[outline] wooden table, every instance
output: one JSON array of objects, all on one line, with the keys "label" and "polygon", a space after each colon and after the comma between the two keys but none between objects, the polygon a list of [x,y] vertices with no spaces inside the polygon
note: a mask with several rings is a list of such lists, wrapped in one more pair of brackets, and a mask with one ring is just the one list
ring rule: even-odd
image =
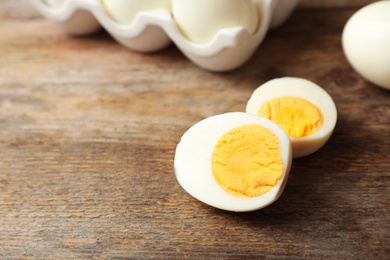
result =
[{"label": "wooden table", "polygon": [[[135,53],[119,45],[104,31],[87,37],[70,37],[55,24],[44,19],[31,9],[29,2],[0,0],[0,213],[0,259],[74,259],[87,258],[142,259],[146,258],[205,259],[271,258],[276,259],[316,258],[355,259],[390,259],[390,154],[390,92],[368,83],[351,69],[342,52],[340,37],[344,24],[358,8],[303,9],[297,10],[287,24],[269,34],[251,60],[242,68],[226,73],[211,73],[198,68],[185,58],[174,45],[154,54]],[[231,111],[244,111],[246,103],[254,89],[269,79],[284,76],[302,77],[318,83],[331,94],[338,108],[338,120],[334,135],[318,153],[294,161],[285,191],[277,202],[261,210],[248,213],[232,213],[215,209],[195,200],[183,190],[176,180],[173,167],[176,146],[182,135],[193,124],[206,117]]]}]

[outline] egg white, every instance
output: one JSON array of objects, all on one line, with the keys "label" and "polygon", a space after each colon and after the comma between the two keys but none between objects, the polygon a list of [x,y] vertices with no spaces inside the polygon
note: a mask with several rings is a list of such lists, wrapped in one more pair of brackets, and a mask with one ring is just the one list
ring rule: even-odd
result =
[{"label": "egg white", "polygon": [[329,139],[335,127],[337,119],[337,112],[335,104],[332,98],[326,91],[316,84],[305,79],[290,77],[285,77],[283,78],[273,79],[263,84],[254,91],[247,104],[246,111],[247,113],[256,114],[261,106],[265,103],[275,98],[287,96],[302,98],[317,106],[322,110],[324,117],[324,121],[322,127],[316,132],[309,136],[303,137],[290,137],[292,146],[293,156],[295,158],[306,156],[320,149]]},{"label": "egg white", "polygon": [[[292,157],[290,140],[287,135],[278,125],[267,119],[242,112],[231,112],[207,118],[197,123],[193,126],[182,136],[181,140],[177,146],[174,162],[174,166],[176,177],[181,186],[191,195],[197,199],[211,206],[228,211],[243,212],[256,210],[265,207],[278,199],[283,191],[287,180],[291,165]],[[250,124],[256,124],[267,128],[275,134],[280,142],[281,155],[284,169],[282,176],[280,180],[275,187],[265,194],[252,198],[240,198],[232,195],[223,190],[217,183],[214,178],[212,170],[212,156],[214,148],[220,137],[230,130],[236,127]]]}]

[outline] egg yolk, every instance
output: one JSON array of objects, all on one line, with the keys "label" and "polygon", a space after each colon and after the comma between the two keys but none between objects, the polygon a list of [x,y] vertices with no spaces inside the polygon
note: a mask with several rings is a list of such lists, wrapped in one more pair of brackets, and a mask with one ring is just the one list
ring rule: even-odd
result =
[{"label": "egg yolk", "polygon": [[306,100],[301,98],[293,97],[287,96],[289,97],[282,97],[273,99],[262,105],[257,114],[277,123],[290,137],[304,137],[309,136],[319,130],[323,124],[324,118],[322,111],[318,107]]},{"label": "egg yolk", "polygon": [[238,197],[255,197],[263,194],[271,190],[278,182],[281,179],[284,169],[282,160],[279,140],[275,134],[270,130],[262,126],[256,125],[244,125],[232,129],[223,135],[218,141],[214,149],[212,159],[212,169],[215,180],[226,192]]}]

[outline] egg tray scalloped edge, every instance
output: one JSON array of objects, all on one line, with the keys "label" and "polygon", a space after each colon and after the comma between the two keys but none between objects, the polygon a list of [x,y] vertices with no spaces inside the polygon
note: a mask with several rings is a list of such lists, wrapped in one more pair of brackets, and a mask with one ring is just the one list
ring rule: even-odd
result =
[{"label": "egg tray scalloped edge", "polygon": [[103,28],[119,43],[132,50],[139,52],[155,52],[163,49],[173,42],[186,57],[201,68],[212,71],[227,71],[236,69],[247,62],[261,43],[270,29],[275,29],[286,21],[300,0],[256,0],[260,11],[260,18],[259,27],[254,35],[250,34],[242,27],[227,28],[219,30],[211,42],[204,44],[196,44],[190,41],[181,33],[169,11],[165,9],[160,9],[144,11],[140,11],[132,24],[128,25],[119,24],[109,16],[99,0],[69,0],[60,8],[49,7],[43,0],[31,0],[37,11],[45,18],[59,24],[68,33],[72,35],[85,35],[93,33]]}]

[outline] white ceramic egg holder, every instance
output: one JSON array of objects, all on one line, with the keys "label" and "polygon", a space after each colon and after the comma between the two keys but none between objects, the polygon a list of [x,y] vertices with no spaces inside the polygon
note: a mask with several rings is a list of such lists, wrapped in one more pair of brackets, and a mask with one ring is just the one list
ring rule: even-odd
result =
[{"label": "white ceramic egg holder", "polygon": [[248,61],[265,37],[268,31],[277,27],[286,21],[300,0],[254,0],[258,6],[260,20],[259,27],[254,35],[250,34],[242,27],[227,28],[218,31],[213,40],[206,44],[195,44],[182,35],[169,10],[161,9],[146,11],[140,11],[131,25],[120,24],[113,20],[107,13],[99,0],[67,0],[63,6],[59,8],[50,7],[44,0],[31,0],[35,7],[44,17],[61,25],[67,33],[74,35],[85,35],[98,31],[102,26],[117,41],[128,48],[140,52],[153,52],[158,51],[166,47],[172,42],[194,63],[204,69],[214,71],[229,71],[239,67]]}]

